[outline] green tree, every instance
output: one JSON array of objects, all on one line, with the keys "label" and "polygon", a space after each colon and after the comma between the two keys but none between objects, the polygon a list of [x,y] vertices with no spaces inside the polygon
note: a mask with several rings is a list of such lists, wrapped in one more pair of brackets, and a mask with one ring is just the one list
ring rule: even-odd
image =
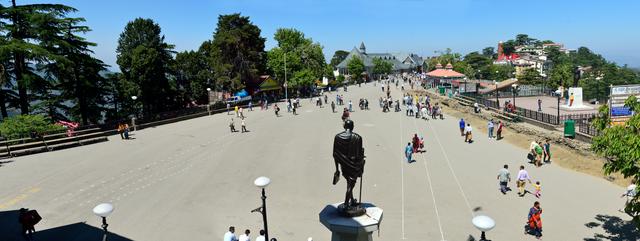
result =
[{"label": "green tree", "polygon": [[363,62],[359,57],[353,56],[349,61],[347,64],[347,68],[351,77],[351,81],[358,83],[362,80],[363,74],[365,70],[365,66]]},{"label": "green tree", "polygon": [[170,66],[173,59],[171,55],[173,46],[165,42],[162,34],[160,26],[150,19],[137,18],[127,24],[118,41],[118,46],[116,50],[117,56],[117,62],[122,73],[122,80],[134,84],[137,88],[129,90],[133,92],[124,93],[129,96],[137,96],[140,102],[141,100],[143,113],[148,117],[152,117],[156,113],[168,110],[176,106],[174,92],[169,82],[168,75]]},{"label": "green tree", "polygon": [[284,83],[285,69],[285,57],[286,59],[286,69],[288,78],[294,81],[287,84],[293,88],[302,88],[309,87],[314,84],[314,81],[320,79],[327,74],[326,63],[322,50],[322,46],[318,43],[314,43],[312,39],[305,37],[305,34],[295,29],[289,29],[283,28],[277,30],[273,38],[278,42],[278,46],[273,48],[267,52],[267,67],[281,83]]},{"label": "green tree", "polygon": [[223,90],[230,91],[235,91],[243,89],[248,81],[255,80],[265,69],[265,55],[264,48],[265,38],[260,36],[261,30],[249,20],[249,17],[245,17],[238,14],[218,16],[218,24],[211,43],[211,64],[214,74],[214,80],[221,82],[216,84],[221,86]]},{"label": "green tree", "polygon": [[176,79],[177,86],[182,99],[187,102],[196,101],[200,103],[208,103],[208,95],[207,88],[211,88],[210,73],[206,57],[203,51],[184,51],[176,54],[173,68]]},{"label": "green tree", "polygon": [[482,55],[486,56],[484,57],[491,58],[489,59],[495,58],[496,53],[495,52],[495,48],[493,47],[487,47],[482,50]]},{"label": "green tree", "polygon": [[22,138],[30,136],[31,132],[35,132],[43,135],[49,133],[61,131],[65,129],[63,126],[54,124],[53,125],[52,120],[43,115],[20,115],[16,116],[10,117],[4,119],[2,123],[0,123],[0,132],[5,137],[9,139],[13,139]]},{"label": "green tree", "polygon": [[517,76],[518,82],[524,85],[535,85],[541,83],[542,78],[541,77],[539,72],[534,68],[527,68],[523,70],[521,74]]},{"label": "green tree", "polygon": [[373,62],[373,68],[372,70],[373,74],[378,75],[380,79],[383,75],[390,74],[393,70],[393,64],[380,58],[374,58],[372,62]]},{"label": "green tree", "polygon": [[549,81],[547,84],[550,88],[554,89],[560,86],[568,87],[572,85],[573,81],[573,69],[570,63],[563,63],[554,66],[550,72]]},{"label": "green tree", "polygon": [[514,66],[503,64],[498,65],[494,64],[489,67],[487,72],[483,73],[482,72],[483,77],[491,80],[502,81],[510,78],[515,70]]},{"label": "green tree", "polygon": [[7,7],[0,5],[0,39],[4,42],[0,47],[0,62],[3,62],[5,70],[12,79],[7,82],[14,82],[17,90],[18,105],[22,114],[28,114],[33,97],[29,95],[34,88],[47,86],[43,79],[35,71],[33,67],[39,63],[44,63],[50,61],[54,61],[59,57],[52,53],[41,45],[42,38],[46,35],[51,33],[60,32],[58,23],[70,12],[76,12],[74,8],[59,4],[33,4],[17,5],[15,0],[11,0],[11,6]]},{"label": "green tree", "polygon": [[342,50],[337,50],[336,52],[335,50],[333,57],[331,58],[330,65],[334,68],[336,68],[340,63],[346,59],[349,53],[349,52]]},{"label": "green tree", "polygon": [[[49,51],[57,56],[56,61],[43,64],[39,69],[45,73],[45,78],[50,84],[43,93],[47,96],[42,103],[47,103],[44,107],[49,112],[53,112],[58,108],[65,113],[48,113],[53,117],[58,116],[68,116],[75,120],[79,120],[83,124],[97,123],[102,120],[107,103],[106,99],[109,94],[107,80],[100,73],[106,70],[106,65],[101,61],[91,56],[93,53],[89,48],[97,45],[95,43],[89,42],[79,35],[91,31],[87,26],[79,25],[86,20],[82,18],[66,18],[56,22],[59,32],[49,32],[41,39],[41,45]],[[57,95],[49,90],[56,89]],[[61,102],[70,103],[72,105],[65,105]]]},{"label": "green tree", "polygon": [[[603,166],[603,170],[606,175],[614,173],[620,173],[626,178],[630,178],[634,181],[636,185],[640,186],[640,147],[640,115],[636,114],[640,111],[640,104],[635,96],[631,96],[625,102],[625,106],[631,109],[635,114],[623,125],[619,125],[609,126],[610,120],[609,113],[609,109],[607,105],[602,106],[599,111],[599,115],[594,122],[594,126],[601,131],[601,135],[594,137],[592,141],[592,149],[607,160]],[[625,207],[625,212],[630,215],[637,228],[640,228],[640,195],[636,195]]]},{"label": "green tree", "polygon": [[512,40],[508,40],[502,44],[503,53],[506,55],[510,55],[515,52],[515,47],[518,45],[516,41]]}]

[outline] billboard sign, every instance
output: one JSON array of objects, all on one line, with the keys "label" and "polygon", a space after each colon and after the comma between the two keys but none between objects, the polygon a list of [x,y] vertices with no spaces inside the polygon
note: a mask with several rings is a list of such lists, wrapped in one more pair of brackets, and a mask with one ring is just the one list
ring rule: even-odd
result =
[{"label": "billboard sign", "polygon": [[611,125],[624,125],[631,117],[634,113],[629,108],[624,106],[624,103],[627,98],[631,96],[637,96],[640,100],[640,85],[625,85],[621,86],[611,86],[610,93],[611,93],[609,101],[611,122]]}]

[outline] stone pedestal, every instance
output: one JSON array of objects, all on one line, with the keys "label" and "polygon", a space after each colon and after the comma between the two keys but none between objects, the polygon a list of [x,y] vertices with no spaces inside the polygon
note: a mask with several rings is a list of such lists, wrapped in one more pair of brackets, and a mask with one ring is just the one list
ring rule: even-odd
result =
[{"label": "stone pedestal", "polygon": [[[565,99],[562,100],[566,102],[562,105],[560,105],[560,109],[569,111],[578,110],[590,110],[594,109],[593,107],[589,106],[583,104],[583,100],[582,89],[581,87],[572,87],[568,89],[568,94],[566,94],[570,97]],[[570,105],[569,101],[571,101],[569,99],[572,94],[574,99],[573,104]]]},{"label": "stone pedestal", "polygon": [[365,203],[361,205],[366,209],[366,214],[358,217],[343,217],[338,211],[338,206],[342,203],[337,203],[335,204],[328,205],[320,212],[319,216],[320,222],[332,232],[332,236],[331,241],[372,241],[372,233],[378,230],[383,216],[383,210],[371,204]]}]

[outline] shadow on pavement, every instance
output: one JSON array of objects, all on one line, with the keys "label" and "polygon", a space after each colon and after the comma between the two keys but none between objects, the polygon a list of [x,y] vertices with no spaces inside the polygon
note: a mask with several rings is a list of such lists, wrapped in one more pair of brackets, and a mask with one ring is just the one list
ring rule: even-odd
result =
[{"label": "shadow on pavement", "polygon": [[[33,235],[33,241],[101,241],[103,237],[103,229],[89,225],[83,222],[78,222],[44,230],[38,230],[38,226],[36,224],[36,231]],[[0,240],[5,241],[24,241],[21,232],[21,227],[18,221],[18,210],[13,210],[9,211],[4,211],[0,212]],[[106,240],[113,241],[131,241],[133,240],[110,232],[109,233]]]},{"label": "shadow on pavement", "polygon": [[640,240],[640,233],[632,222],[623,220],[619,217],[607,215],[599,215],[601,214],[595,216],[596,222],[590,222],[584,225],[589,228],[602,227],[605,233],[597,233],[591,238],[584,238],[585,241],[599,241],[603,240],[620,241],[636,240]]}]

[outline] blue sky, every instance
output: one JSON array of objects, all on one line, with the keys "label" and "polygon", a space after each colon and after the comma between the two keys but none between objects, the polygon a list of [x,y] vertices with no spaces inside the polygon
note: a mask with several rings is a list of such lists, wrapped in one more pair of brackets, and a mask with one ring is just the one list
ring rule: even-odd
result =
[{"label": "blue sky", "polygon": [[[498,41],[512,38],[519,33],[526,33],[535,38],[556,40],[569,48],[585,46],[620,64],[628,64],[633,67],[640,67],[640,0],[582,1],[539,0],[535,1],[479,0],[243,0],[184,0],[178,1],[154,0],[80,0],[48,1],[18,0],[17,3],[60,3],[72,6],[80,10],[75,15],[85,17],[93,31],[87,34],[88,39],[99,44],[95,49],[96,56],[112,66],[112,70],[118,70],[115,51],[118,37],[127,22],[137,17],[151,18],[161,25],[167,42],[175,45],[177,51],[197,49],[202,42],[212,38],[219,14],[240,13],[248,17],[262,29],[262,36],[267,38],[267,49],[274,46],[273,34],[276,29],[284,27],[298,29],[324,46],[325,55],[329,59],[335,50],[342,49],[347,51],[364,41],[369,52],[411,52],[426,56],[434,55],[434,51],[448,48],[464,54],[473,51],[478,51],[487,46],[496,46]],[[9,0],[0,0],[3,5],[11,4]]]}]

